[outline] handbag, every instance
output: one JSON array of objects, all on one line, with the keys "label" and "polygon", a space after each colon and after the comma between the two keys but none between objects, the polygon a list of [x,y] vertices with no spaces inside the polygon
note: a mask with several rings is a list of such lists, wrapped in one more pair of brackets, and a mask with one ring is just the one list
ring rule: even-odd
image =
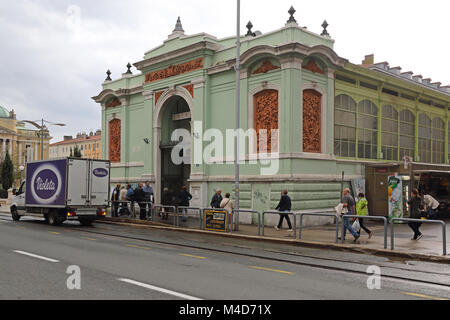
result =
[{"label": "handbag", "polygon": [[359,219],[356,219],[352,226],[353,230],[358,233],[360,233],[361,228],[360,226]]}]

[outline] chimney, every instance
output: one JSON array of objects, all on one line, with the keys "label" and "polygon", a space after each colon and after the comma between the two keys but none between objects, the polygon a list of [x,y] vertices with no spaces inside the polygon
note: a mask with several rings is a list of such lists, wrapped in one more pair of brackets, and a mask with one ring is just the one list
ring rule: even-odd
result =
[{"label": "chimney", "polygon": [[371,55],[366,55],[363,61],[362,62],[363,65],[373,65],[374,63],[374,54],[369,54]]},{"label": "chimney", "polygon": [[63,137],[64,141],[68,141],[73,139],[73,137],[71,136],[65,136]]}]

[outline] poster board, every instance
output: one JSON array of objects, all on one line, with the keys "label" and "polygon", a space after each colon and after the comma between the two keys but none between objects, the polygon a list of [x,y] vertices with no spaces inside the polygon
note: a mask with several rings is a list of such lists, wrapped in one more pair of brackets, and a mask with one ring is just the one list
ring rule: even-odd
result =
[{"label": "poster board", "polygon": [[204,210],[204,229],[208,231],[228,232],[228,215],[226,211],[224,211],[211,209],[209,210]]},{"label": "poster board", "polygon": [[402,178],[398,176],[389,176],[388,179],[388,184],[389,206],[389,219],[398,218],[403,218],[403,197]]}]

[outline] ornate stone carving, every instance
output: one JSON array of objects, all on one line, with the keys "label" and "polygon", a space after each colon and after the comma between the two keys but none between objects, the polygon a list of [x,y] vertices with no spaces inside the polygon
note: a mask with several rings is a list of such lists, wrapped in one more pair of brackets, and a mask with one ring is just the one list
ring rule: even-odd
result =
[{"label": "ornate stone carving", "polygon": [[164,92],[165,91],[158,91],[160,92],[156,92],[155,95],[155,105],[156,105],[160,97],[161,97]]},{"label": "ornate stone carving", "polygon": [[185,88],[191,95],[193,99],[194,97],[194,85],[192,84],[188,84],[190,85],[186,85],[182,87]]},{"label": "ornate stone carving", "polygon": [[259,74],[266,73],[273,70],[280,69],[280,67],[273,65],[269,60],[265,60],[260,67],[253,72],[253,75]]},{"label": "ornate stone carving", "polygon": [[303,151],[306,152],[317,153],[321,153],[321,118],[322,96],[320,93],[314,90],[308,89],[303,92]]},{"label": "ornate stone carving", "polygon": [[121,103],[119,99],[117,98],[113,98],[106,106],[106,108],[113,108],[121,105]]},{"label": "ornate stone carving", "polygon": [[[278,99],[278,90],[266,89],[254,95],[254,129],[256,130],[257,142],[257,152],[265,152],[278,151],[278,135],[272,136],[272,130],[279,130],[278,121],[279,106]],[[264,143],[265,138],[264,135],[260,130],[266,130],[267,144]],[[263,139],[263,146],[260,146],[259,140]],[[272,140],[274,144],[275,150],[272,150]]]},{"label": "ornate stone carving", "polygon": [[148,83],[154,82],[160,80],[179,75],[195,71],[203,68],[203,58],[199,58],[194,60],[181,64],[173,66],[170,66],[165,69],[153,72],[146,74],[145,78],[145,82]]},{"label": "ornate stone carving", "polygon": [[121,120],[119,119],[114,119],[109,122],[109,160],[113,163],[120,163],[121,159]]},{"label": "ornate stone carving", "polygon": [[308,62],[309,63],[302,68],[310,71],[314,73],[319,73],[325,75],[325,72],[319,67],[314,59],[312,59]]}]

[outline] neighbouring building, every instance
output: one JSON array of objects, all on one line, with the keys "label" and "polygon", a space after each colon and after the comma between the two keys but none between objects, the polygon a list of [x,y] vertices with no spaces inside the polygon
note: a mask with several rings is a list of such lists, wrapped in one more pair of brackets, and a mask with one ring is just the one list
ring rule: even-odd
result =
[{"label": "neighbouring building", "polygon": [[[342,187],[348,187],[353,179],[366,179],[375,214],[386,215],[384,204],[374,207],[377,200],[387,204],[387,189],[375,195],[377,188],[384,188],[383,183],[374,181],[374,172],[381,168],[384,175],[399,171],[407,163],[410,174],[414,165],[449,170],[450,88],[410,72],[402,72],[400,67],[391,68],[387,62],[375,64],[373,56],[368,56],[360,66],[339,56],[333,49],[335,42],[328,33],[325,21],[322,34],[316,34],[298,24],[291,8],[289,21],[281,29],[267,33],[253,32],[250,22],[246,36],[241,37],[241,53],[240,122],[243,130],[255,129],[257,133],[241,145],[243,163],[240,167],[240,207],[263,211],[275,208],[283,189],[289,190],[293,203],[293,210],[313,209],[334,207],[339,201]],[[227,136],[227,129],[235,129],[235,91],[236,37],[220,39],[206,33],[186,35],[179,19],[174,31],[162,45],[145,53],[144,59],[134,64],[140,73],[133,75],[130,69],[118,79],[112,81],[109,70],[101,92],[93,98],[102,107],[102,155],[112,162],[111,183],[134,183],[151,179],[159,202],[161,189],[167,187],[174,192],[182,185],[188,185],[194,197],[191,206],[207,206],[217,188],[234,193],[234,173],[233,154],[226,153],[231,143],[218,143],[211,133]],[[181,154],[176,145],[180,137],[173,137],[174,129],[187,129],[191,138],[189,152]],[[253,143],[263,136],[266,129],[267,148]],[[192,160],[179,163],[173,161],[174,154]],[[276,171],[263,172],[272,164]],[[277,161],[271,157],[267,152],[275,153]]]},{"label": "neighbouring building", "polygon": [[50,135],[48,129],[44,126],[43,130],[36,128],[28,128],[32,126],[25,121],[17,120],[14,110],[9,111],[5,108],[0,106],[0,150],[1,160],[4,159],[6,152],[8,152],[14,164],[16,171],[20,166],[24,166],[29,161],[40,160],[42,152],[43,159],[48,159]]},{"label": "neighbouring building", "polygon": [[51,159],[67,157],[74,154],[72,153],[77,146],[81,153],[83,158],[90,159],[102,159],[101,148],[101,130],[97,130],[96,132],[90,132],[89,134],[83,133],[78,133],[75,138],[71,136],[64,136],[63,141],[58,142],[50,144],[50,157]]}]

